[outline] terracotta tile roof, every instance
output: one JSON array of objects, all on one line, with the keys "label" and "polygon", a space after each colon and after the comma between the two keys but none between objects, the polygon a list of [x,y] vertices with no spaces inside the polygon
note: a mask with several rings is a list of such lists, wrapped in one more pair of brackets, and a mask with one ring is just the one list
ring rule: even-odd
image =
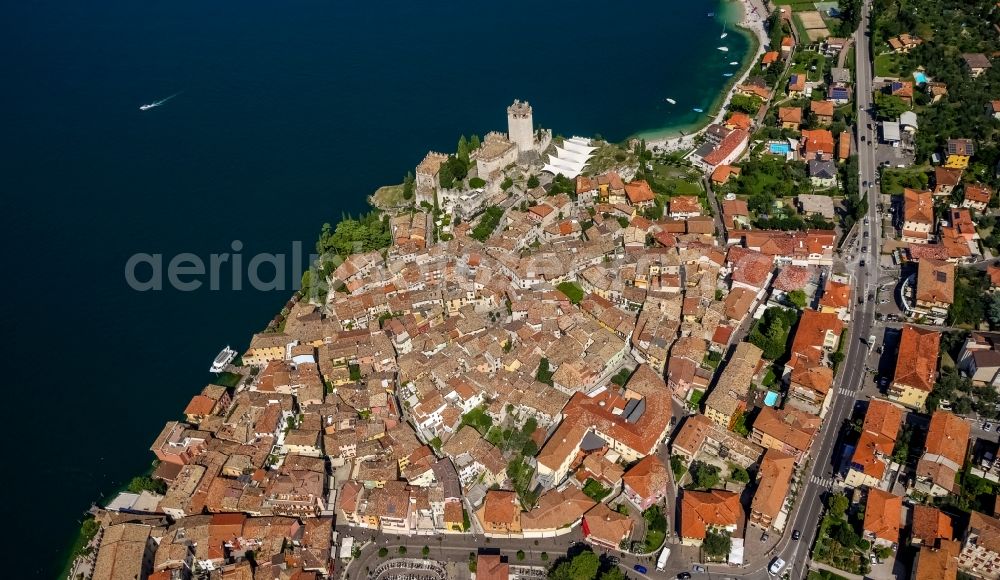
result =
[{"label": "terracotta tile roof", "polygon": [[947,186],[952,187],[956,186],[960,183],[962,175],[962,170],[948,168],[941,166],[936,166],[934,170],[934,181],[936,187]]},{"label": "terracotta tile roof", "polygon": [[753,512],[759,512],[773,518],[779,513],[789,489],[791,479],[796,463],[796,457],[774,449],[767,449],[758,471],[759,479],[756,491],[753,498],[751,508]]},{"label": "terracotta tile roof", "polygon": [[822,153],[832,155],[834,154],[834,142],[832,133],[828,130],[824,129],[817,129],[813,130],[802,130],[802,140],[804,144],[804,150],[807,154]]},{"label": "terracotta tile roof", "polygon": [[682,213],[700,213],[702,209],[698,196],[677,196],[671,198],[669,202],[669,209],[671,214]]},{"label": "terracotta tile roof", "polygon": [[979,546],[993,552],[1000,553],[1000,521],[996,518],[974,511],[972,511],[970,515],[967,531],[978,533],[977,541]]},{"label": "terracotta tile roof", "polygon": [[774,262],[773,258],[758,252],[751,251],[739,259],[734,265],[734,269],[732,276],[732,281],[743,283],[758,289],[764,288],[774,267]]},{"label": "terracotta tile roof", "polygon": [[727,294],[723,302],[724,312],[727,318],[731,320],[742,320],[747,314],[756,297],[755,292],[743,287],[737,287]]},{"label": "terracotta tile roof", "polygon": [[915,541],[919,540],[925,545],[934,545],[938,539],[950,540],[955,536],[951,517],[935,507],[918,504],[913,506],[912,515],[912,536]]},{"label": "terracotta tile roof", "polygon": [[987,275],[990,279],[991,283],[991,286],[1000,286],[1000,265],[996,265],[991,263],[987,268]]},{"label": "terracotta tile roof", "polygon": [[989,187],[982,184],[966,184],[965,189],[965,200],[977,203],[988,204],[993,192]]},{"label": "terracotta tile roof", "polygon": [[819,302],[820,307],[827,307],[836,309],[849,307],[851,298],[851,285],[828,279],[822,296]]},{"label": "terracotta tile roof", "polygon": [[634,204],[650,202],[654,201],[655,195],[648,183],[644,180],[636,180],[624,185],[626,196],[630,203]]},{"label": "terracotta tile roof", "polygon": [[899,543],[899,536],[902,507],[902,497],[894,495],[876,488],[869,488],[865,511],[863,529],[878,538],[895,543]]},{"label": "terracotta tile roof", "polygon": [[761,410],[753,424],[753,430],[763,433],[794,448],[801,453],[806,452],[817,432],[821,421],[819,417],[790,407],[780,410],[765,406]]},{"label": "terracotta tile roof", "polygon": [[725,121],[725,125],[732,128],[749,129],[753,126],[753,119],[745,113],[739,112],[735,112]]},{"label": "terracotta tile roof", "polygon": [[768,65],[773,63],[777,61],[780,55],[778,51],[769,51],[764,54],[761,61],[763,65]]},{"label": "terracotta tile roof", "polygon": [[955,477],[965,462],[971,430],[969,424],[962,418],[952,413],[938,410],[932,415],[926,438],[923,454],[918,462],[916,470],[917,476],[930,478],[935,484],[951,492],[955,486]]},{"label": "terracotta tile roof", "polygon": [[734,129],[722,140],[716,148],[703,159],[706,163],[713,166],[720,163],[746,142],[749,136],[748,131],[741,129]]},{"label": "terracotta tile roof", "polygon": [[706,492],[700,491],[686,490],[682,491],[680,535],[684,538],[705,539],[707,529],[711,527],[741,526],[744,520],[744,512],[738,494],[728,491],[712,489]]},{"label": "terracotta tile roof", "polygon": [[954,300],[954,289],[955,267],[952,263],[929,259],[921,259],[918,265],[916,292],[916,299],[920,301],[945,303],[951,305]]},{"label": "terracotta tile roof", "polygon": [[536,506],[531,510],[522,514],[522,530],[538,530],[557,529],[572,524],[581,518],[585,513],[596,505],[594,501],[583,493],[579,488],[571,485],[566,487],[561,491],[553,489],[546,492],[539,498]]},{"label": "terracotta tile roof", "polygon": [[635,523],[630,517],[611,510],[608,506],[599,502],[584,515],[586,530],[589,536],[611,545],[617,546],[622,539],[629,537]]},{"label": "terracotta tile roof", "polygon": [[956,580],[958,573],[958,556],[961,550],[960,544],[955,541],[943,540],[938,547],[922,546],[916,559],[912,580]]},{"label": "terracotta tile roof", "polygon": [[884,474],[886,466],[881,457],[887,457],[892,453],[898,433],[904,417],[904,410],[900,406],[890,402],[878,399],[870,401],[865,417],[861,435],[851,460],[853,468],[859,469],[867,475],[876,479],[881,479]]},{"label": "terracotta tile roof", "polygon": [[484,524],[491,525],[498,527],[509,527],[519,519],[520,508],[517,499],[516,493],[511,491],[499,490],[489,490],[486,495],[482,511]]},{"label": "terracotta tile roof", "polygon": [[932,243],[911,243],[907,245],[907,253],[912,261],[919,262],[925,260],[930,260],[947,261],[949,258],[949,249],[942,244]]},{"label": "terracotta tile roof", "polygon": [[839,318],[837,314],[832,312],[820,312],[806,308],[801,315],[791,346],[791,355],[798,355],[817,364],[821,362],[826,337],[830,333],[838,337],[843,333],[844,323]]},{"label": "terracotta tile roof", "polygon": [[510,575],[509,564],[498,554],[479,554],[476,563],[476,576],[477,580],[509,580]]},{"label": "terracotta tile roof", "polygon": [[828,393],[833,383],[834,378],[833,369],[827,366],[807,365],[796,365],[793,369],[790,376],[790,380],[792,384],[799,385],[813,390],[824,395]]},{"label": "terracotta tile roof", "polygon": [[806,74],[797,73],[791,75],[788,82],[788,90],[791,92],[800,92],[804,91],[805,87],[806,79]]},{"label": "terracotta tile roof", "polygon": [[731,176],[735,175],[738,176],[741,168],[730,165],[718,165],[712,172],[711,179],[714,183],[721,184],[725,184]]},{"label": "terracotta tile roof", "polygon": [[653,497],[663,493],[669,480],[667,468],[657,455],[648,455],[627,471],[622,478],[623,483],[644,499]]},{"label": "terracotta tile roof", "polygon": [[802,109],[798,107],[779,107],[778,118],[781,123],[790,123],[801,124],[802,120]]},{"label": "terracotta tile roof", "polygon": [[832,117],[834,113],[835,105],[832,101],[827,101],[810,101],[810,109],[816,116],[823,116]]},{"label": "terracotta tile roof", "polygon": [[554,469],[561,464],[567,455],[575,449],[588,430],[594,429],[643,455],[651,453],[665,431],[672,415],[671,399],[662,377],[646,365],[642,365],[632,376],[626,386],[644,397],[645,410],[639,418],[633,422],[626,421],[619,415],[613,413],[609,404],[618,395],[611,390],[594,397],[589,397],[581,393],[574,394],[563,410],[564,420],[543,448],[538,457],[539,462]]},{"label": "terracotta tile roof", "polygon": [[802,289],[809,283],[812,278],[812,274],[809,269],[804,267],[791,265],[782,268],[773,283],[773,287],[784,292],[790,292],[797,289]]},{"label": "terracotta tile roof", "polygon": [[905,188],[904,191],[904,220],[914,222],[932,224],[934,219],[934,213],[933,194],[928,191],[921,191]]},{"label": "terracotta tile roof", "polygon": [[209,397],[204,395],[195,395],[190,401],[184,411],[184,415],[207,415],[211,413],[215,407],[216,401]]},{"label": "terracotta tile roof", "polygon": [[750,216],[747,201],[740,199],[736,199],[734,200],[726,200],[722,202],[722,210],[724,215],[728,218],[739,216],[744,217]]}]

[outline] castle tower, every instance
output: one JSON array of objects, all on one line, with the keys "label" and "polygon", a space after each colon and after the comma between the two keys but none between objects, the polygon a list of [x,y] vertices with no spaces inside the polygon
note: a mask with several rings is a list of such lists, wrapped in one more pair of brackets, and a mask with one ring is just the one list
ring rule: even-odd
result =
[{"label": "castle tower", "polygon": [[534,147],[534,135],[532,113],[532,109],[529,103],[516,100],[507,110],[509,140],[515,144],[519,154],[533,151]]}]

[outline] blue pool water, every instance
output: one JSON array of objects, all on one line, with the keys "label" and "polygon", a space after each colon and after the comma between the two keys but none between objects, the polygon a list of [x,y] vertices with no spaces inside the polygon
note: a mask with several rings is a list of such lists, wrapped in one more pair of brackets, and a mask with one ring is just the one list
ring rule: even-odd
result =
[{"label": "blue pool water", "polygon": [[912,74],[917,84],[926,84],[927,80],[925,73],[919,71]]},{"label": "blue pool water", "polygon": [[779,395],[776,391],[768,391],[764,399],[764,404],[768,406],[773,407],[777,403]]},{"label": "blue pool water", "polygon": [[773,142],[768,145],[770,153],[774,154],[787,155],[790,151],[790,147],[788,143]]}]

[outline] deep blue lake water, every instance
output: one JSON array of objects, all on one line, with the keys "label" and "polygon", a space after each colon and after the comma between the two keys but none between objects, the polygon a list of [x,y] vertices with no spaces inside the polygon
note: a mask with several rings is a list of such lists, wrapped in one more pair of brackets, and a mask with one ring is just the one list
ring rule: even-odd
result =
[{"label": "deep blue lake water", "polygon": [[[226,251],[240,239],[245,257],[261,251],[288,254],[296,239],[311,249],[321,224],[365,209],[365,197],[381,184],[398,182],[430,149],[452,151],[459,135],[505,129],[505,107],[516,97],[533,103],[536,123],[562,134],[601,135],[617,141],[640,131],[689,125],[698,118],[692,107],[708,108],[749,46],[740,33],[720,41],[722,9],[718,0],[613,3],[584,0],[481,2],[327,1],[44,0],[6,4],[0,27],[3,127],[0,133],[0,222],[5,252],[2,291],[6,352],[7,422],[11,443],[3,482],[5,529],[19,539],[43,539],[19,573],[53,576],[85,508],[150,465],[149,445],[166,420],[178,417],[186,401],[212,378],[206,371],[215,353],[227,343],[242,349],[283,304],[292,291],[135,292],[125,283],[124,264],[136,252],[207,255]],[[138,105],[184,91],[162,107],[140,113]]]}]

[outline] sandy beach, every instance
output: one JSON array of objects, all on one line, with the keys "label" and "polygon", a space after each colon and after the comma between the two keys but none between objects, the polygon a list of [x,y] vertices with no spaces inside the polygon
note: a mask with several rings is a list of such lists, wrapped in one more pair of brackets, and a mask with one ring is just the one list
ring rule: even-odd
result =
[{"label": "sandy beach", "polygon": [[673,131],[669,134],[647,138],[647,145],[652,148],[665,151],[687,150],[694,147],[695,137],[703,131],[708,125],[719,122],[724,118],[727,107],[735,91],[735,87],[744,82],[755,64],[759,61],[764,52],[769,39],[764,27],[765,20],[768,14],[762,0],[740,0],[741,17],[737,25],[753,34],[757,41],[757,49],[745,66],[737,80],[728,86],[727,93],[712,118],[690,132],[685,131],[685,135],[678,135]]}]

